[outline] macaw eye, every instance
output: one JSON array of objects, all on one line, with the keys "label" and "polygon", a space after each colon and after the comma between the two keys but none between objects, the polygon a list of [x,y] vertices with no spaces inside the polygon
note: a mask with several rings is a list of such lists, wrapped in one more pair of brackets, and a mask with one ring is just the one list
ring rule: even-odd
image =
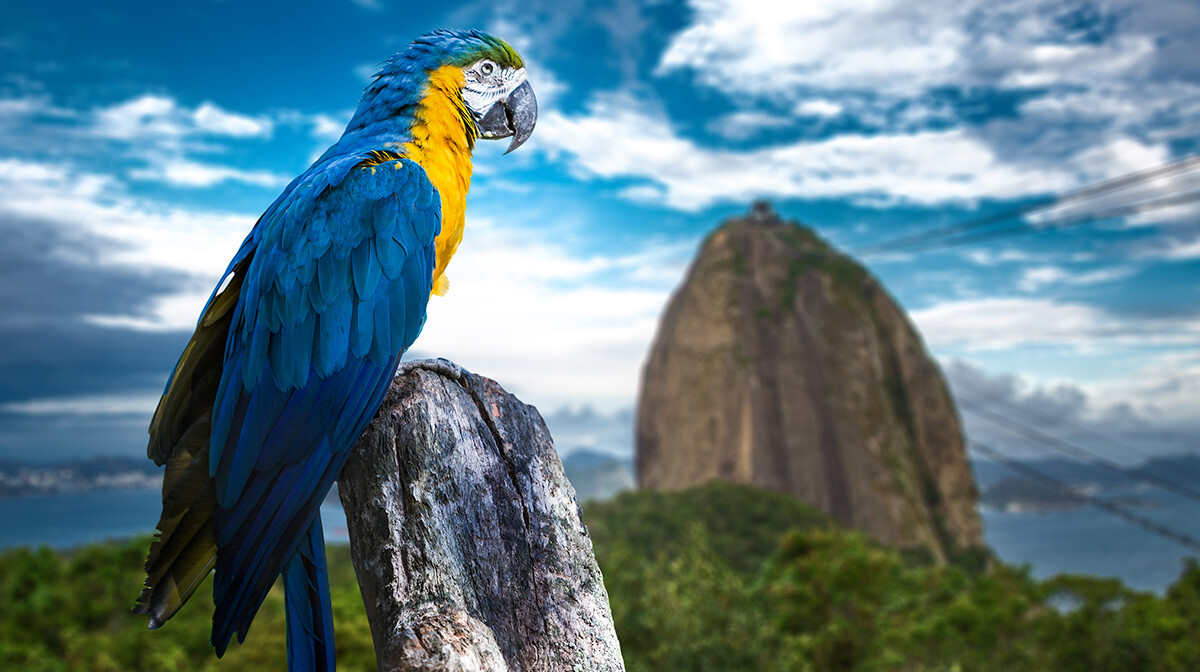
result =
[{"label": "macaw eye", "polygon": [[485,76],[490,76],[494,72],[495,68],[495,64],[490,61],[484,61],[480,66],[479,71]]}]

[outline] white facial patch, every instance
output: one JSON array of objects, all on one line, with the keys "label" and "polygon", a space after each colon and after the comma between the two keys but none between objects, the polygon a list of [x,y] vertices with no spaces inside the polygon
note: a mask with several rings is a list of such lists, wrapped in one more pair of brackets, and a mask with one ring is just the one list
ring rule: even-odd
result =
[{"label": "white facial patch", "polygon": [[526,70],[522,68],[517,69],[496,67],[490,75],[481,74],[481,62],[464,71],[464,84],[462,90],[462,99],[468,109],[478,116],[483,116],[496,102],[506,100],[511,93],[527,79]]}]

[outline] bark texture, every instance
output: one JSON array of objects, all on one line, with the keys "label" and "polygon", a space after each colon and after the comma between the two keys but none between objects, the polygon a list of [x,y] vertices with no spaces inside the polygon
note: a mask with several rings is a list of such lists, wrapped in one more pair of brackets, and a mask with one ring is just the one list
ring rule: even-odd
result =
[{"label": "bark texture", "polygon": [[370,622],[380,670],[461,671],[612,671],[624,669],[602,578],[576,500],[540,414],[487,378],[453,371],[443,359],[440,372],[411,367],[395,379],[382,407],[340,476],[339,491],[347,516],[352,555]]},{"label": "bark texture", "polygon": [[644,369],[637,419],[636,464],[639,487],[674,490],[717,480],[740,482],[790,494],[884,543],[900,547],[925,547],[942,561],[958,550],[983,546],[976,491],[965,450],[959,418],[946,382],[901,308],[866,270],[829,247],[808,229],[782,221],[766,206],[757,206],[747,217],[729,220],[706,240],[686,279],[670,301]]}]

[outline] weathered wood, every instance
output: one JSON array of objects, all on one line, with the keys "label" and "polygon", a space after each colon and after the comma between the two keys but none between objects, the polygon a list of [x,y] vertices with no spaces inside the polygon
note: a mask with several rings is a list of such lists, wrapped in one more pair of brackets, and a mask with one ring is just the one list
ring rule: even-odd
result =
[{"label": "weathered wood", "polygon": [[365,433],[339,480],[339,491],[347,516],[352,554],[370,622],[380,670],[463,671],[624,670],[604,585],[576,499],[540,414],[488,379],[463,372],[444,360],[433,360],[423,367],[410,365],[395,379],[378,415]]}]

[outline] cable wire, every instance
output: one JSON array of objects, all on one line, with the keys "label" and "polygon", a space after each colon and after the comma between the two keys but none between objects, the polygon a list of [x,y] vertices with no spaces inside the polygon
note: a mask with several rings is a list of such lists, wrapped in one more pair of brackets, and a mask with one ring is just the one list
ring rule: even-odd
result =
[{"label": "cable wire", "polygon": [[[1200,201],[1200,191],[1194,191],[1128,205],[1120,206],[1095,213],[1085,213],[1034,223],[1027,222],[999,229],[978,232],[945,240],[936,240],[914,244],[916,251],[932,251],[976,242],[1025,234],[1059,230],[1076,226],[1125,217],[1165,208],[1174,207]],[[894,250],[882,250],[875,252],[868,252],[865,256]]]},{"label": "cable wire", "polygon": [[1192,154],[1178,159],[1073,190],[1060,195],[1043,199],[1033,203],[956,224],[915,233],[853,250],[854,254],[861,256],[901,250],[997,224],[1038,212],[1049,210],[1071,203],[1119,191],[1189,170],[1200,165],[1200,154]]},{"label": "cable wire", "polygon": [[[998,393],[980,394],[982,388],[968,381],[957,379],[955,383],[955,389],[965,387],[970,396],[964,399],[978,405],[981,400],[1003,406],[1008,412],[1010,419],[1013,414],[1023,415],[1045,425],[1056,426],[1064,426],[1071,431],[1086,436],[1093,441],[1100,441],[1120,451],[1135,454],[1145,461],[1156,456],[1132,444],[1098,432],[1060,416],[1051,417],[1047,414],[1041,413],[1029,408],[1020,407],[1003,399]],[[1187,475],[1191,480],[1200,482],[1200,472],[1186,465],[1179,465],[1176,469]],[[1188,486],[1175,479],[1164,479],[1187,488]],[[963,394],[957,394],[956,398],[961,404],[964,400]],[[1152,481],[1154,473],[1139,469],[1139,472],[1150,475]],[[1101,455],[1100,459],[1108,459]]]},{"label": "cable wire", "polygon": [[1137,514],[1113,502],[1088,495],[1025,464],[1009,458],[999,451],[977,441],[970,441],[972,448],[1007,467],[1048,488],[1061,493],[1083,504],[1090,505],[1147,531],[1169,540],[1194,552],[1200,553],[1200,541],[1187,533]]},{"label": "cable wire", "polygon": [[1139,469],[1126,469],[1096,453],[1080,447],[1004,416],[999,415],[981,407],[976,403],[960,396],[958,400],[961,407],[976,416],[996,425],[1055,450],[1085,459],[1088,463],[1097,465],[1128,478],[1135,476],[1160,488],[1200,503],[1200,491]]}]

